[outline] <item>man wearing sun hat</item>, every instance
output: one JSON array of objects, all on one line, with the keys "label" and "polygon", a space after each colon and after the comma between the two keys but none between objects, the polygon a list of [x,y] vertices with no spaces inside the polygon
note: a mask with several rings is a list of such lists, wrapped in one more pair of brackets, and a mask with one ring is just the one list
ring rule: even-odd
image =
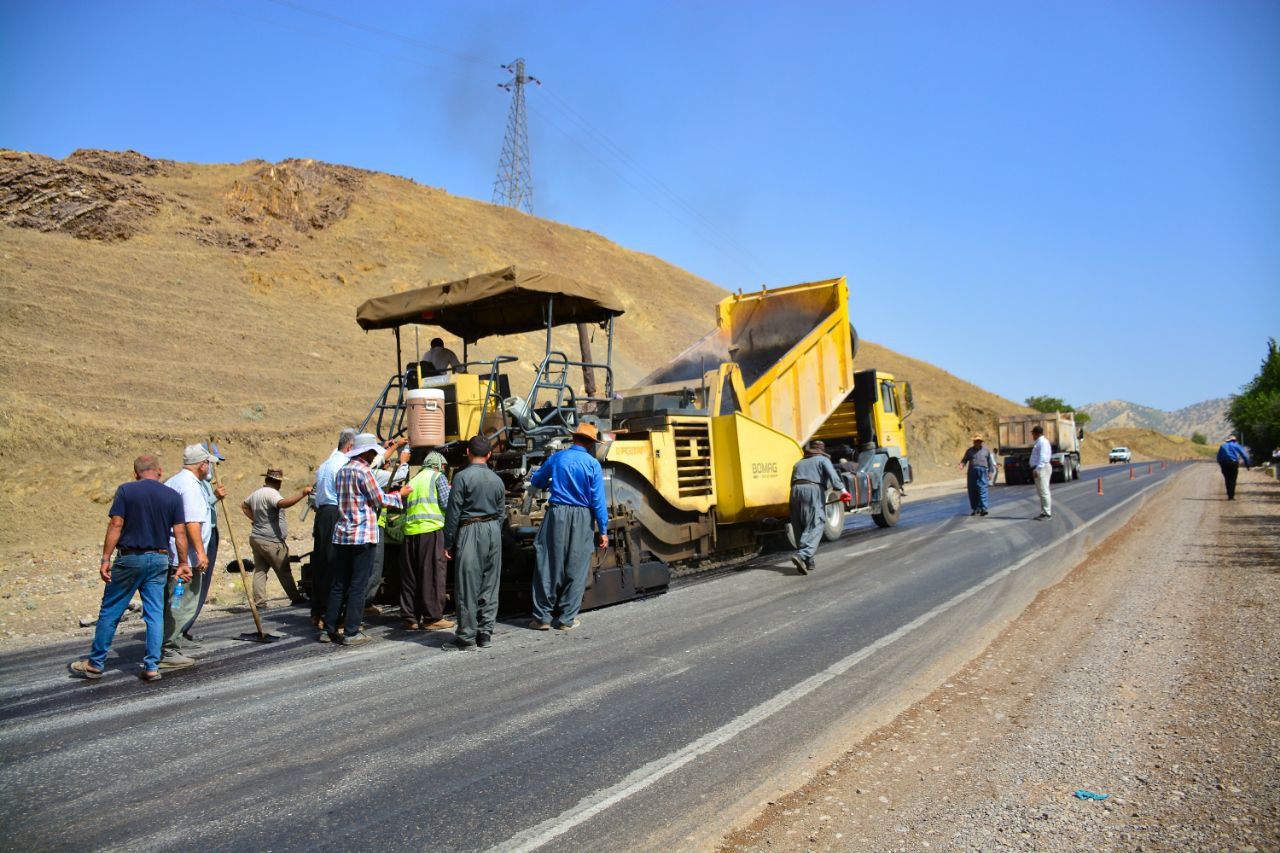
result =
[{"label": "man wearing sun hat", "polygon": [[[225,498],[226,486],[214,485],[214,467],[226,459],[216,442],[205,442],[200,445],[215,459],[209,465],[205,475],[199,484],[209,507],[209,533],[206,552],[211,571],[209,576],[210,582],[217,565],[217,556],[220,539],[218,524],[217,503]],[[191,618],[181,629],[181,635],[178,641],[182,648],[197,648],[201,645],[199,639],[193,632],[193,628],[201,613],[213,584],[209,582],[201,585],[196,601],[195,611]]]},{"label": "man wearing sun hat", "polygon": [[211,531],[210,517],[212,509],[208,503],[201,485],[216,457],[200,444],[191,444],[184,448],[182,469],[163,483],[178,493],[182,500],[184,521],[188,544],[187,554],[191,572],[190,580],[183,580],[183,593],[175,610],[171,603],[180,579],[177,572],[179,557],[174,539],[170,538],[170,572],[165,593],[164,622],[164,645],[159,667],[165,669],[192,666],[196,660],[182,653],[180,631],[195,615],[202,588],[209,580],[207,548]]},{"label": "man wearing sun hat", "polygon": [[266,590],[268,568],[274,571],[283,589],[293,604],[299,604],[303,600],[295,584],[289,565],[289,551],[287,543],[287,517],[283,511],[295,505],[312,492],[312,486],[307,486],[288,498],[283,497],[279,490],[285,478],[282,469],[270,466],[264,475],[264,485],[246,498],[241,505],[242,511],[252,524],[249,542],[254,560],[254,572],[252,591],[255,605],[260,611],[268,606]]},{"label": "man wearing sun hat", "polygon": [[1237,440],[1235,433],[1229,435],[1219,449],[1216,458],[1222,472],[1227,495],[1227,500],[1234,501],[1239,468],[1240,464],[1250,467],[1251,461],[1246,450]]},{"label": "man wearing sun hat", "polygon": [[991,474],[994,470],[995,461],[989,449],[984,446],[984,435],[974,433],[972,437],[973,445],[967,448],[958,467],[969,466],[967,484],[971,515],[987,516],[989,511],[988,490]]},{"label": "man wearing sun hat", "polygon": [[594,546],[602,549],[608,546],[608,517],[602,469],[594,454],[599,435],[596,425],[581,423],[574,431],[570,448],[554,453],[532,476],[529,481],[534,488],[550,490],[546,514],[535,539],[535,571],[532,584],[533,616],[529,627],[547,631],[553,624],[562,631],[578,627],[577,617],[585,590]]},{"label": "man wearing sun hat", "polygon": [[851,498],[825,450],[825,443],[820,440],[812,440],[806,445],[803,458],[795,463],[791,476],[790,517],[792,532],[797,548],[791,559],[800,574],[806,575],[815,568],[814,558],[826,519],[826,494],[829,489],[841,489],[841,499],[847,503]]}]

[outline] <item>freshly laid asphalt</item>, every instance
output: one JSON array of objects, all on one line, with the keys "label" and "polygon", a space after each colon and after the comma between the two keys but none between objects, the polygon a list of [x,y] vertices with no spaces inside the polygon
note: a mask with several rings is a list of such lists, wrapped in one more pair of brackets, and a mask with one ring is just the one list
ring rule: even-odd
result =
[{"label": "freshly laid asphalt", "polygon": [[534,632],[516,618],[500,625],[491,649],[462,652],[441,649],[449,633],[409,633],[375,622],[373,644],[346,648],[317,644],[302,608],[269,611],[267,625],[285,638],[267,646],[234,639],[252,625],[245,616],[209,621],[199,665],[147,686],[133,676],[141,656],[141,630],[134,622],[119,634],[104,679],[93,683],[69,679],[64,665],[87,652],[87,640],[0,655],[0,849],[130,849],[293,850],[343,847],[376,850],[657,849],[711,844],[749,805],[796,784],[855,731],[921,694],[979,649],[986,636],[1127,519],[1179,466],[1142,465],[1089,468],[1079,482],[1054,486],[1054,519],[1041,522],[1032,486],[996,486],[990,517],[970,518],[964,495],[907,500],[899,528],[879,531],[866,516],[852,517],[841,540],[821,547],[811,576],[795,575],[785,554],[761,558],[745,568],[677,586],[665,595],[585,614],[575,632]]}]

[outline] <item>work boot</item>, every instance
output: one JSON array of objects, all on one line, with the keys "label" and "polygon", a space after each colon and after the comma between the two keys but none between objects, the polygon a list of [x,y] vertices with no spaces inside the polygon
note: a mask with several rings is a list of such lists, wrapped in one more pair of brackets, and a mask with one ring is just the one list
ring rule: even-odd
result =
[{"label": "work boot", "polygon": [[491,635],[487,633],[478,633],[476,640],[476,645],[481,648],[485,648],[491,645]]},{"label": "work boot", "polygon": [[159,662],[159,668],[174,669],[188,667],[195,664],[196,660],[183,654],[179,651],[175,649],[165,649]]}]

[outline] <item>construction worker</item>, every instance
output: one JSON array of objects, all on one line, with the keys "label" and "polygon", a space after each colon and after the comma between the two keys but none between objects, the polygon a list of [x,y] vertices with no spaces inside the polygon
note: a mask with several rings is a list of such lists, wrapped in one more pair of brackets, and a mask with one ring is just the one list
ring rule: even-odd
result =
[{"label": "construction worker", "polygon": [[455,372],[465,372],[465,367],[453,350],[445,347],[442,339],[437,337],[430,340],[430,349],[423,355],[423,362],[429,364],[435,375],[443,375],[451,370]]},{"label": "construction worker", "polygon": [[989,449],[984,447],[984,435],[976,434],[972,436],[972,444],[965,452],[958,466],[962,469],[967,463],[969,467],[967,477],[967,490],[972,516],[980,515],[985,516],[989,514],[988,489],[995,467],[995,461]]},{"label": "construction worker", "polygon": [[[201,444],[215,459],[200,485],[210,509],[210,532],[208,546],[206,550],[210,567],[216,571],[218,550],[220,539],[217,515],[217,503],[225,498],[226,488],[221,485],[214,485],[214,467],[226,460],[217,443],[206,442]],[[201,645],[199,636],[193,633],[193,629],[207,599],[212,583],[206,583],[201,585],[194,615],[182,628],[179,644],[183,649],[197,648]]]},{"label": "construction worker", "polygon": [[347,452],[354,446],[356,430],[344,427],[340,432],[336,448],[317,469],[313,491],[315,511],[313,526],[313,547],[310,560],[310,585],[311,617],[313,626],[319,629],[324,627],[323,618],[327,608],[331,579],[331,570],[333,530],[339,516],[337,495],[334,486],[337,471],[348,462]]},{"label": "construction worker", "polygon": [[266,592],[268,569],[274,571],[283,590],[295,606],[303,601],[295,584],[289,564],[289,550],[287,542],[287,517],[283,511],[295,505],[312,492],[310,484],[288,498],[279,492],[285,478],[282,469],[269,467],[264,475],[264,485],[246,498],[241,505],[242,512],[252,523],[249,542],[254,559],[252,592],[256,608],[260,610],[268,607]]},{"label": "construction worker", "polygon": [[[197,609],[202,588],[210,579],[207,547],[211,533],[210,519],[213,509],[207,501],[201,485],[216,458],[201,444],[192,444],[184,448],[183,469],[165,481],[165,485],[178,493],[182,500],[188,545],[188,561],[192,572],[189,580],[184,580],[178,569],[180,562],[175,539],[170,540],[170,574],[166,587],[164,614],[164,643],[159,668],[178,668],[194,665],[196,661],[182,652],[180,642],[181,628],[191,620]],[[180,582],[183,590],[177,602],[173,601]]]},{"label": "construction worker", "polygon": [[408,630],[445,630],[455,627],[455,622],[444,618],[447,561],[445,557],[443,530],[450,492],[450,486],[444,472],[446,461],[439,452],[430,452],[418,473],[409,481],[410,491],[405,501],[404,522],[404,541],[402,549],[400,606]]},{"label": "construction worker", "polygon": [[532,584],[533,616],[529,626],[536,630],[549,630],[553,625],[561,630],[571,630],[580,624],[577,618],[586,586],[592,553],[594,524],[594,546],[602,549],[608,546],[608,518],[602,469],[594,454],[599,435],[596,425],[582,423],[574,430],[572,446],[551,456],[530,478],[531,486],[540,489],[550,489],[547,512],[535,539],[536,566]]},{"label": "construction worker", "polygon": [[445,557],[454,560],[458,620],[455,638],[451,645],[462,650],[490,645],[497,612],[502,550],[502,526],[506,516],[505,489],[501,479],[488,466],[491,450],[490,442],[483,435],[476,435],[468,442],[467,453],[469,465],[455,476],[450,492],[444,528]]},{"label": "construction worker", "polygon": [[[324,630],[318,637],[320,641],[351,645],[367,642],[370,638],[360,631],[365,594],[379,536],[378,515],[383,506],[403,507],[402,498],[408,494],[408,487],[388,493],[379,488],[370,466],[382,449],[375,441],[358,442],[347,454],[350,461],[338,471],[333,484],[338,503],[339,517],[333,529],[332,574]],[[338,633],[339,617],[345,611],[345,636]]]},{"label": "construction worker", "polygon": [[811,440],[805,448],[804,457],[794,465],[791,477],[790,508],[790,522],[797,549],[791,559],[800,574],[806,575],[815,568],[814,555],[821,538],[826,516],[825,496],[829,489],[841,489],[841,501],[848,503],[852,497],[845,488],[825,449],[825,443],[820,440]]},{"label": "construction worker", "polygon": [[168,536],[173,535],[178,559],[176,573],[186,581],[192,576],[187,561],[186,527],[182,499],[175,491],[159,484],[163,475],[159,459],[154,455],[141,455],[134,462],[135,481],[118,486],[111,506],[99,572],[105,585],[92,647],[88,658],[71,662],[68,667],[72,675],[92,680],[102,678],[106,659],[121,617],[136,592],[141,597],[146,631],[145,655],[139,677],[144,681],[155,681],[161,678],[158,666],[162,651],[164,595],[168,566]]}]

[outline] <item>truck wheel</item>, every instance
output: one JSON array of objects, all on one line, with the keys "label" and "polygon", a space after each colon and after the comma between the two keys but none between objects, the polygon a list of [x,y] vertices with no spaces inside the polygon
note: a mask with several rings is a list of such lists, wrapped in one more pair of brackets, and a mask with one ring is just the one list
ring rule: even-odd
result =
[{"label": "truck wheel", "polygon": [[885,473],[881,485],[881,511],[873,514],[873,518],[877,526],[884,528],[895,526],[898,522],[901,510],[901,488],[897,476],[892,473]]},{"label": "truck wheel", "polygon": [[832,542],[838,540],[844,531],[845,511],[844,504],[837,499],[826,506],[826,513],[822,536],[823,541]]}]

